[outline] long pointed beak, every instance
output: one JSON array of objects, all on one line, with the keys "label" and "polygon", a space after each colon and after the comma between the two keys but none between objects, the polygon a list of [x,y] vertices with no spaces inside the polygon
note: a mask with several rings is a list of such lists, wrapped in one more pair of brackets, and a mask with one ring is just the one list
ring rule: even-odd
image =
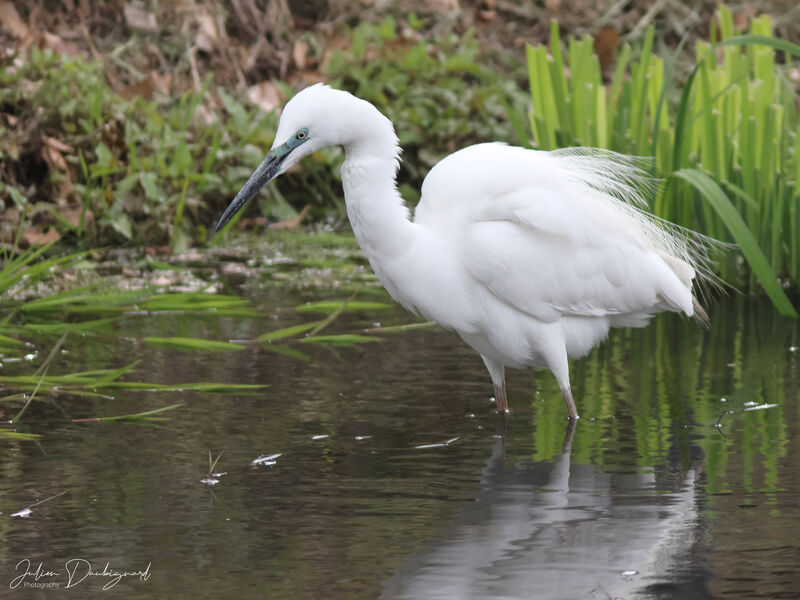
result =
[{"label": "long pointed beak", "polygon": [[265,158],[253,173],[229,205],[215,226],[215,232],[219,232],[246,204],[249,200],[255,196],[262,187],[275,177],[279,170],[281,165],[288,155],[289,149],[284,145],[270,150]]}]

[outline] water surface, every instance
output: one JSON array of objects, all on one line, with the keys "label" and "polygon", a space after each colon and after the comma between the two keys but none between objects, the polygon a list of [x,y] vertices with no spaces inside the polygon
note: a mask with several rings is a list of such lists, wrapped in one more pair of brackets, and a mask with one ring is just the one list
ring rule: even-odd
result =
[{"label": "water surface", "polygon": [[[800,421],[797,323],[777,317],[768,303],[735,297],[713,305],[709,330],[671,315],[660,315],[648,329],[617,331],[586,359],[572,363],[572,385],[582,418],[570,432],[557,386],[548,371],[509,372],[510,416],[504,438],[496,437],[497,419],[490,401],[491,383],[478,356],[451,334],[434,328],[382,336],[382,342],[344,348],[290,343],[306,360],[257,345],[233,353],[183,352],[144,344],[145,335],[249,340],[267,331],[313,318],[277,309],[299,303],[297,294],[272,292],[253,298],[263,306],[263,318],[225,318],[167,314],[128,318],[116,324],[113,336],[69,337],[52,373],[113,367],[140,360],[131,378],[160,383],[207,381],[269,384],[252,395],[114,391],[115,400],[53,397],[33,404],[25,418],[26,430],[43,435],[39,442],[0,441],[4,454],[0,484],[0,597],[18,598],[254,598],[800,598]],[[142,411],[184,400],[185,405],[154,426],[119,423],[73,423],[71,419]],[[132,574],[104,593],[109,576],[90,576],[66,590],[66,561],[86,560],[94,570],[149,570],[146,581]],[[411,317],[395,309],[354,313],[337,321],[335,331],[357,332],[376,323],[411,322]],[[36,583],[60,583],[59,591],[12,584],[25,558],[55,575],[41,576]],[[209,450],[217,456],[218,485],[205,485]],[[41,358],[30,364],[5,364],[5,373],[30,372]],[[67,492],[32,508],[28,517],[10,516],[34,502]],[[271,465],[250,464],[261,455],[280,454]]]}]

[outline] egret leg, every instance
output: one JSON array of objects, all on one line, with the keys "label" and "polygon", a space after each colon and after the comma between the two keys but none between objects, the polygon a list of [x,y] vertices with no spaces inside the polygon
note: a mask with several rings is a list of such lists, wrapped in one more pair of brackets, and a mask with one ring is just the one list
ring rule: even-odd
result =
[{"label": "egret leg", "polygon": [[559,350],[546,357],[547,366],[552,372],[556,379],[564,398],[569,418],[574,420],[579,418],[574,400],[571,391],[569,381],[569,369],[566,348],[562,345],[557,349]]},{"label": "egret leg", "polygon": [[482,355],[482,358],[492,379],[496,404],[496,409],[498,413],[509,413],[507,400],[505,379],[504,374],[504,366],[492,359]]},{"label": "egret leg", "polygon": [[507,426],[508,416],[509,412],[499,412],[498,410],[497,416],[496,433],[495,435],[499,437],[504,437],[506,432]]},{"label": "egret leg", "polygon": [[565,402],[568,413],[569,419],[573,421],[579,419],[575,403],[569,386],[565,387],[567,388],[562,388],[562,393],[564,397]]},{"label": "egret leg", "polygon": [[496,401],[496,409],[498,413],[509,413],[508,407],[505,381],[503,381],[501,385],[494,385],[494,393]]},{"label": "egret leg", "polygon": [[562,447],[562,455],[569,455],[571,451],[573,441],[577,422],[577,419],[568,419],[568,422]]}]

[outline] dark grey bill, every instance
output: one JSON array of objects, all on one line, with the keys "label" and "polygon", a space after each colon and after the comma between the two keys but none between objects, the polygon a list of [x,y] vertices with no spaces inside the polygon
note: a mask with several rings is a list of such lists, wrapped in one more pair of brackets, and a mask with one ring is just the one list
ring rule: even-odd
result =
[{"label": "dark grey bill", "polygon": [[253,173],[229,205],[215,226],[215,232],[219,232],[245,205],[249,200],[257,194],[260,189],[276,176],[281,165],[288,155],[288,149],[282,146],[270,151],[262,162]]}]

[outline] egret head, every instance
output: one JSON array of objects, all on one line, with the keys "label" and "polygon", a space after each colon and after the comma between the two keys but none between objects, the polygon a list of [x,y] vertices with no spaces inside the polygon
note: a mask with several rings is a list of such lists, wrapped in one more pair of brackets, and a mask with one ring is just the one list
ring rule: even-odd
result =
[{"label": "egret head", "polygon": [[341,145],[346,147],[354,141],[374,132],[375,128],[370,125],[376,117],[388,123],[387,119],[370,104],[343,91],[334,89],[322,84],[316,84],[301,91],[286,104],[282,112],[272,148],[230,204],[216,225],[215,231],[219,231],[266,184],[306,156],[326,146]]}]

